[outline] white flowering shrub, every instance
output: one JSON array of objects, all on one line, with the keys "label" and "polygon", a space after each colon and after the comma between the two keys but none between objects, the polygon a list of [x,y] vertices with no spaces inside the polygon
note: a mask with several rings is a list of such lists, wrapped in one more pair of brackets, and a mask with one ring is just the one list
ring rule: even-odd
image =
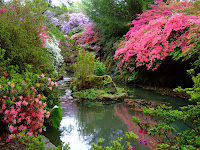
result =
[{"label": "white flowering shrub", "polygon": [[59,47],[59,42],[55,37],[54,35],[51,39],[46,40],[45,48],[47,48],[48,52],[50,52],[52,54],[53,58],[53,61],[52,59],[55,68],[58,68],[64,61],[63,56],[61,54],[61,49]]}]

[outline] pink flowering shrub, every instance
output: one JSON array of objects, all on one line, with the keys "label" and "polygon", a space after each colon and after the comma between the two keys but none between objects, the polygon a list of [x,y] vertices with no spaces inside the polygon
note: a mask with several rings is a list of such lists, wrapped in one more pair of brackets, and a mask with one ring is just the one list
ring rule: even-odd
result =
[{"label": "pink flowering shrub", "polygon": [[41,33],[39,34],[41,41],[43,44],[39,45],[42,47],[45,47],[46,41],[46,40],[50,40],[50,36],[47,34],[46,30],[46,26],[42,26],[41,29]]},{"label": "pink flowering shrub", "polygon": [[93,23],[91,23],[87,25],[85,30],[84,31],[83,35],[80,36],[78,40],[77,39],[75,43],[78,44],[84,44],[84,45],[88,43],[90,44],[95,43],[97,43],[99,40],[99,35],[100,37],[99,30],[100,29],[95,29],[95,27]]},{"label": "pink flowering shrub", "polygon": [[158,5],[151,5],[152,9],[145,12],[140,15],[138,15],[137,20],[133,20],[131,24],[135,26],[129,29],[131,30],[125,35],[125,40],[121,42],[120,46],[115,53],[114,58],[120,61],[118,66],[121,70],[124,65],[131,71],[140,66],[146,66],[148,70],[150,69],[154,70],[158,68],[161,63],[161,61],[174,52],[177,48],[181,49],[182,53],[191,47],[196,42],[200,39],[196,38],[196,41],[191,41],[191,37],[198,36],[194,34],[195,30],[199,28],[200,16],[190,15],[186,15],[178,12],[188,7],[192,7],[194,4],[185,2],[183,3],[171,3],[167,5],[163,2]]},{"label": "pink flowering shrub", "polygon": [[[0,120],[7,124],[9,133],[10,134],[7,140],[8,143],[10,139],[12,139],[13,135],[18,134],[21,132],[25,132],[29,135],[36,135],[41,132],[46,130],[43,124],[45,119],[49,117],[51,112],[47,111],[54,106],[58,101],[58,94],[56,94],[57,90],[57,82],[51,81],[54,79],[47,77],[43,74],[38,75],[34,75],[30,72],[26,71],[23,75],[17,74],[18,73],[12,74],[15,71],[13,70],[9,72],[6,72],[7,77],[4,74],[0,75],[0,115],[3,116],[3,120]],[[50,94],[50,93],[54,93],[54,97]],[[1,74],[1,68],[0,71]],[[57,102],[54,101],[57,100]]]}]

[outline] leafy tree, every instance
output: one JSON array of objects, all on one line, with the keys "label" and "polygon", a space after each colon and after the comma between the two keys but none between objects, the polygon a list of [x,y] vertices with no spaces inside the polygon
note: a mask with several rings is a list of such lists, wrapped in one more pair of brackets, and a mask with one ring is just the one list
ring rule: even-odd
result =
[{"label": "leafy tree", "polygon": [[43,9],[37,8],[31,1],[27,1],[23,4],[16,0],[9,2],[7,8],[1,9],[4,11],[0,11],[0,48],[5,49],[6,51],[3,59],[9,59],[12,65],[18,65],[21,72],[29,64],[34,66],[34,70],[46,72],[52,72],[53,68],[51,59],[51,55],[45,48],[41,47],[42,43],[41,38],[41,32],[45,33],[43,29],[45,19],[43,15],[42,16]]},{"label": "leafy tree", "polygon": [[102,36],[108,39],[112,37],[123,36],[129,28],[127,24],[130,20],[135,18],[137,13],[138,14],[142,13],[143,7],[143,1],[139,0],[83,0],[83,2],[87,14],[90,18],[95,23],[100,27],[101,27]]}]

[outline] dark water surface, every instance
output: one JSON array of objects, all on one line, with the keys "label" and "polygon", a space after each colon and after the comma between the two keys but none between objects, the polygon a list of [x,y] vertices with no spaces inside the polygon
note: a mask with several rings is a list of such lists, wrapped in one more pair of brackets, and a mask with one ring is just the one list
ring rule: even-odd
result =
[{"label": "dark water surface", "polygon": [[[136,150],[147,150],[153,147],[152,143],[149,141],[156,142],[156,139],[152,139],[152,137],[145,135],[139,133],[139,127],[133,124],[131,120],[133,115],[138,117],[138,118],[146,120],[153,124],[156,124],[151,118],[147,116],[143,116],[141,113],[133,111],[130,107],[123,103],[108,105],[100,106],[96,105],[84,104],[77,104],[73,101],[70,95],[70,90],[66,90],[65,84],[65,80],[59,82],[60,86],[60,90],[63,96],[61,97],[62,101],[60,104],[62,111],[63,118],[60,125],[59,129],[47,128],[45,135],[54,145],[59,145],[60,141],[65,143],[69,143],[71,150],[90,150],[93,142],[96,143],[100,137],[101,138],[105,139],[104,146],[108,146],[111,140],[117,140],[118,137],[124,137],[126,131],[132,131],[140,137],[138,138],[143,138],[147,139],[148,143],[145,147],[143,143],[139,145],[138,140],[131,141],[133,144]],[[187,105],[188,103],[187,99],[176,98],[168,96],[157,94],[151,91],[145,90],[138,87],[132,86],[124,86],[124,89],[129,90],[134,99],[142,99],[166,102],[170,103],[175,110],[180,106]],[[177,123],[173,125],[177,130],[177,131],[187,129],[182,123]]]}]

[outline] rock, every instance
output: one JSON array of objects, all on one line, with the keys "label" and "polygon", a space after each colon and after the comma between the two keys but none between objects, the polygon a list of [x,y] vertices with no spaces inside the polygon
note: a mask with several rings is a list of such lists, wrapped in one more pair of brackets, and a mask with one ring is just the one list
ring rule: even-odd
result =
[{"label": "rock", "polygon": [[45,144],[45,150],[49,149],[54,150],[55,150],[55,145],[52,144],[49,140],[50,139],[48,139],[44,136],[43,135],[43,140]]},{"label": "rock", "polygon": [[147,100],[143,99],[126,99],[124,100],[128,105],[132,106],[133,109],[137,111],[144,111],[142,110],[146,107],[147,108],[155,108],[155,109],[159,106],[165,104],[165,105],[169,105],[169,103],[160,102]]},{"label": "rock", "polygon": [[91,75],[87,76],[86,80],[89,82],[90,86],[90,88],[96,88],[94,87],[101,88],[103,87],[103,83],[109,82],[113,82],[111,77],[109,75],[99,76],[94,75]]},{"label": "rock", "polygon": [[117,90],[115,85],[113,81],[110,82],[106,83],[105,82],[104,88],[109,88],[110,89],[110,93],[114,94],[117,93]]}]

